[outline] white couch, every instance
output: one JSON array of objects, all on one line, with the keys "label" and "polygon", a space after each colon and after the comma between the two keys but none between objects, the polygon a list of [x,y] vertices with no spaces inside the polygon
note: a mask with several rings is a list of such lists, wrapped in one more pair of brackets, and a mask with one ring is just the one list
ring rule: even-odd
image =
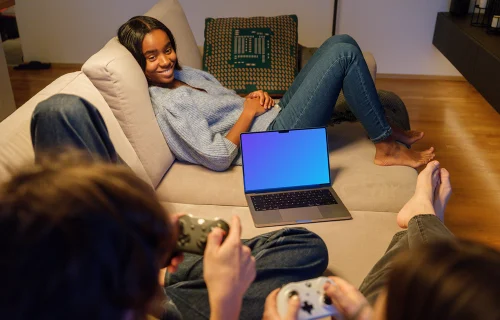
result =
[{"label": "white couch", "polygon": [[[59,78],[41,91],[0,124],[0,180],[5,180],[21,165],[33,162],[34,156],[30,139],[29,126],[33,110],[39,102],[57,93],[73,94],[85,98],[99,109],[107,125],[112,140],[121,158],[143,179],[156,189],[158,196],[169,212],[186,212],[205,217],[219,217],[229,220],[232,215],[239,215],[243,223],[243,236],[247,238],[278,228],[255,228],[244,199],[241,167],[233,167],[223,173],[213,172],[199,166],[176,162],[156,122],[149,98],[146,80],[140,68],[131,55],[114,38],[108,44],[85,63],[81,71],[67,74]],[[413,193],[417,175],[415,170],[405,167],[380,167],[373,164],[375,149],[359,124],[346,123],[329,128],[330,160],[333,186],[352,214],[353,220],[300,225],[318,233],[327,244],[330,256],[329,269],[358,285],[369,270],[385,250],[393,234],[399,230],[395,220],[396,213]],[[177,0],[161,0],[147,14],[155,17],[164,22],[172,31],[176,39],[181,64],[201,68],[201,57],[185,15]],[[374,77],[376,64],[373,57],[368,52],[365,56]]]}]

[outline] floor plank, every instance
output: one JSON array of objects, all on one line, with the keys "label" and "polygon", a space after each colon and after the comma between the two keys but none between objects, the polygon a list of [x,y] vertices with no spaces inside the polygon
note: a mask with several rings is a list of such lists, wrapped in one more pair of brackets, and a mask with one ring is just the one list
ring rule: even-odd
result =
[{"label": "floor plank", "polygon": [[[462,81],[392,79],[391,79],[381,79],[376,81],[378,88],[396,92],[406,104],[410,115],[412,128],[425,131],[425,138],[415,145],[415,149],[422,149],[431,146],[435,146],[437,157],[442,165],[450,171],[454,191],[446,214],[445,223],[457,236],[482,242],[500,249],[500,116],[469,83]],[[21,105],[56,78],[66,73],[80,70],[81,66],[75,65],[54,65],[51,70],[25,71],[9,69],[17,107]]]},{"label": "floor plank", "polygon": [[81,65],[75,64],[53,64],[52,68],[44,70],[14,70],[13,67],[8,67],[12,88],[13,90],[16,107],[20,107],[32,97],[56,79],[64,74],[81,70]]}]

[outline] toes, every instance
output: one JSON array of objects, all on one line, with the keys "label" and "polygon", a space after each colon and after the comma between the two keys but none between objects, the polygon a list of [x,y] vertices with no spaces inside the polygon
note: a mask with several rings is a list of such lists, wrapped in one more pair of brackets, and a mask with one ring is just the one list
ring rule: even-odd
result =
[{"label": "toes", "polygon": [[440,183],[440,170],[434,170],[432,174],[432,181],[433,191],[435,191],[437,187]]},{"label": "toes", "polygon": [[429,162],[426,167],[422,172],[427,171],[428,174],[432,174],[439,166],[440,165],[438,161],[436,160]]},{"label": "toes", "polygon": [[448,182],[449,183],[450,174],[449,173],[446,168],[441,168],[440,172],[441,176],[441,180],[444,182]]},{"label": "toes", "polygon": [[445,191],[446,192],[450,192],[451,194],[451,189],[450,176],[449,172],[444,168],[443,167],[440,171],[441,186]]}]

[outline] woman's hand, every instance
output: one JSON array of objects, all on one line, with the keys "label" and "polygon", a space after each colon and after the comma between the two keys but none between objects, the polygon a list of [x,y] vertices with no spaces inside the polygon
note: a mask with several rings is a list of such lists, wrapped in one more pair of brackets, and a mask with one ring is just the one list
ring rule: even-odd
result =
[{"label": "woman's hand", "polygon": [[358,289],[357,289],[346,281],[338,277],[329,277],[335,284],[326,283],[324,288],[325,294],[329,296],[337,309],[344,317],[354,320],[368,320],[372,318],[373,310],[366,299]]},{"label": "woman's hand", "polygon": [[276,299],[280,289],[276,289],[270,293],[266,299],[265,305],[264,309],[263,320],[296,320],[297,318],[300,307],[300,301],[298,295],[292,296],[288,301],[288,307],[286,317],[282,318],[279,316],[277,308],[277,303]]},{"label": "woman's hand", "polygon": [[256,274],[255,265],[255,258],[251,255],[251,251],[249,247],[242,245],[240,238],[241,232],[241,226],[239,217],[233,217],[229,234],[222,244],[224,230],[217,228],[208,234],[207,244],[204,255],[204,279],[208,289],[211,314],[211,319],[238,319],[244,294],[255,278]]},{"label": "woman's hand", "polygon": [[259,101],[260,105],[266,109],[269,109],[275,105],[275,101],[270,97],[268,93],[261,90],[259,90],[251,93],[245,98],[250,99],[259,99]]},{"label": "woman's hand", "polygon": [[254,117],[259,116],[264,113],[268,111],[268,109],[261,105],[258,99],[247,98],[244,103],[244,112],[248,112],[249,113]]}]

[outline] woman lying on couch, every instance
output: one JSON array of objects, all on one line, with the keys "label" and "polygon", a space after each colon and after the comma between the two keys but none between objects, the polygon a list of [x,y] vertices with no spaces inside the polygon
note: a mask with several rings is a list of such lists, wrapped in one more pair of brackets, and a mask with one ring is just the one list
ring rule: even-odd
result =
[{"label": "woman lying on couch", "polygon": [[177,60],[175,39],[170,30],[158,20],[145,16],[139,16],[131,19],[119,28],[118,39],[133,55],[141,67],[150,85],[150,95],[158,123],[171,150],[179,160],[202,165],[216,171],[226,170],[231,164],[242,164],[238,154],[241,132],[252,131],[281,130],[325,126],[330,119],[341,88],[353,112],[364,127],[376,148],[375,163],[379,165],[400,165],[418,167],[429,162],[434,157],[433,148],[420,152],[410,151],[396,142],[410,145],[422,138],[424,133],[416,131],[404,131],[388,124],[369,71],[358,44],[350,37],[345,35],[332,37],[324,43],[300,72],[277,106],[266,92],[256,91],[243,98],[223,86],[211,75],[200,70],[180,66]]}]

